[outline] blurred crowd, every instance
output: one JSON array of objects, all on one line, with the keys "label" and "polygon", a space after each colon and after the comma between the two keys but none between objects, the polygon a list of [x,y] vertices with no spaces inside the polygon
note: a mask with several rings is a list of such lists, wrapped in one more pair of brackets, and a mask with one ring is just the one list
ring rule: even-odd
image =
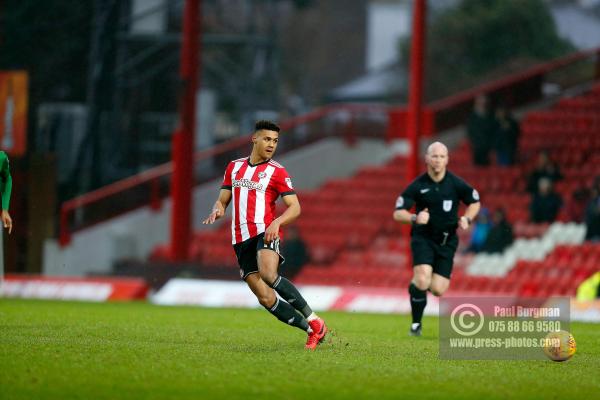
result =
[{"label": "blurred crowd", "polygon": [[[569,221],[586,224],[586,239],[590,241],[600,241],[600,176],[596,177],[591,187],[581,185],[574,190],[569,199],[564,199],[555,189],[556,183],[564,179],[559,166],[545,150],[537,155],[534,166],[527,176],[526,189],[531,197],[529,209],[530,222],[538,224],[555,222],[561,213]],[[473,109],[467,121],[467,134],[471,147],[473,163],[477,166],[489,166],[493,155],[495,158],[495,165],[509,167],[518,163],[518,146],[521,126],[508,107],[502,103],[496,105],[493,110],[487,97],[481,94],[474,101]],[[483,207],[474,224],[469,245],[466,251],[492,253],[501,252],[513,242],[513,230],[511,224],[507,221],[505,212],[502,208],[491,212]]]},{"label": "blurred crowd", "polygon": [[508,166],[515,164],[520,131],[519,124],[513,116],[509,108],[504,104],[498,104],[492,113],[488,98],[483,95],[479,95],[474,102],[474,108],[467,122],[467,134],[470,141],[473,154],[473,161],[476,166],[485,166],[490,165],[490,153],[495,152],[497,165]]}]

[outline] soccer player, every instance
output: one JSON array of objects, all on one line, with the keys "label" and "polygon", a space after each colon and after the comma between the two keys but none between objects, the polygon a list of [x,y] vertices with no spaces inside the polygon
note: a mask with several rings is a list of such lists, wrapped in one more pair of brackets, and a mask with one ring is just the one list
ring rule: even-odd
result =
[{"label": "soccer player", "polygon": [[[412,314],[411,336],[420,336],[422,329],[421,321],[427,301],[427,290],[440,297],[449,287],[453,263],[453,258],[458,245],[457,226],[466,231],[480,209],[480,200],[478,192],[460,178],[447,170],[448,158],[448,148],[440,142],[434,142],[429,146],[425,158],[428,171],[415,179],[397,199],[393,218],[397,221],[412,224],[411,237],[411,248],[413,260],[413,278],[409,286],[409,292]],[[459,200],[467,205],[464,215],[458,218]],[[416,206],[416,214],[408,212],[414,205]]]},{"label": "soccer player", "polygon": [[7,155],[4,151],[0,151],[0,189],[2,201],[2,208],[1,217],[4,228],[8,229],[9,235],[12,231],[13,223],[11,217],[9,213],[9,207],[12,188],[12,179],[9,168],[9,160]]},{"label": "soccer player", "polygon": [[[260,304],[281,321],[307,332],[308,338],[305,347],[312,350],[323,341],[327,332],[327,328],[324,321],[316,315],[295,286],[278,272],[279,266],[283,264],[284,258],[280,253],[280,227],[291,223],[300,215],[301,209],[290,178],[283,166],[271,159],[278,145],[280,126],[270,121],[256,121],[255,131],[252,137],[253,147],[249,157],[231,161],[227,167],[218,199],[203,224],[211,224],[223,216],[228,205],[233,199],[232,220],[232,242],[240,268],[240,275],[257,298]],[[280,195],[287,208],[279,217],[275,217],[275,203]]]}]

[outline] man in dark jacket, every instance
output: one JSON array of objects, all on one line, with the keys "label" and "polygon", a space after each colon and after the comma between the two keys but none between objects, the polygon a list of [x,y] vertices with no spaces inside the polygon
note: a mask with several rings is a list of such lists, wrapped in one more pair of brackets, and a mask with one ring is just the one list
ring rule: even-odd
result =
[{"label": "man in dark jacket", "polygon": [[546,222],[550,223],[554,222],[562,205],[562,200],[559,194],[552,190],[552,181],[548,178],[541,178],[538,183],[538,192],[534,195],[530,207],[531,221],[535,223],[542,223]]},{"label": "man in dark jacket", "polygon": [[489,111],[487,96],[481,95],[475,99],[474,108],[467,122],[467,134],[469,138],[473,155],[473,161],[475,165],[485,166],[490,164],[489,157],[494,131],[494,120]]},{"label": "man in dark jacket", "polygon": [[492,218],[493,222],[493,226],[488,233],[486,240],[482,248],[482,252],[491,253],[500,253],[513,242],[513,232],[512,227],[506,218],[505,211],[499,207],[494,213]]}]

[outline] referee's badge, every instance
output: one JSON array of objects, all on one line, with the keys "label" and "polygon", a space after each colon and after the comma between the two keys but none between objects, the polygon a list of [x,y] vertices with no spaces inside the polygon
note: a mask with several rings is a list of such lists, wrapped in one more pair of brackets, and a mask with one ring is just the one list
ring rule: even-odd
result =
[{"label": "referee's badge", "polygon": [[400,208],[403,207],[404,203],[404,200],[402,196],[399,196],[396,201],[396,208]]},{"label": "referee's badge", "polygon": [[451,211],[452,207],[452,200],[444,200],[443,203],[443,210],[447,212]]},{"label": "referee's badge", "polygon": [[479,194],[477,190],[473,189],[472,196],[475,201],[479,201],[480,199],[480,198]]}]

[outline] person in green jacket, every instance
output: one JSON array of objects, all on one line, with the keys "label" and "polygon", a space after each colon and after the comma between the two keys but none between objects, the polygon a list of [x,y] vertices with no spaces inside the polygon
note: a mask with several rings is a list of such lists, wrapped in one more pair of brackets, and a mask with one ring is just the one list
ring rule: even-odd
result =
[{"label": "person in green jacket", "polygon": [[600,298],[600,272],[596,272],[591,276],[580,284],[580,286],[578,287],[576,296],[578,301],[590,301]]},{"label": "person in green jacket", "polygon": [[9,162],[7,154],[3,151],[0,151],[0,187],[2,207],[1,219],[4,227],[8,229],[9,235],[12,231],[12,227],[13,225],[11,217],[8,210],[9,210],[10,200],[12,188],[12,179],[9,168]]}]

